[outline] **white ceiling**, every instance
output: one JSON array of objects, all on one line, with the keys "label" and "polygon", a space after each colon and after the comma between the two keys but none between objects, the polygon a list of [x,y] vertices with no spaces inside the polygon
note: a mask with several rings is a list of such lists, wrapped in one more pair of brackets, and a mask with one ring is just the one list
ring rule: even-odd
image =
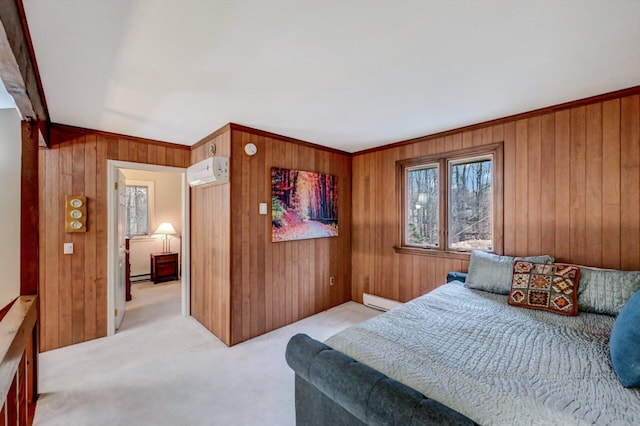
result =
[{"label": "white ceiling", "polygon": [[640,0],[536,0],[530,1],[498,0],[225,0],[23,0],[52,122],[67,124],[190,145],[230,121],[351,152],[640,84]]},{"label": "white ceiling", "polygon": [[0,79],[0,109],[16,108],[15,103],[13,98],[7,91],[4,85]]}]

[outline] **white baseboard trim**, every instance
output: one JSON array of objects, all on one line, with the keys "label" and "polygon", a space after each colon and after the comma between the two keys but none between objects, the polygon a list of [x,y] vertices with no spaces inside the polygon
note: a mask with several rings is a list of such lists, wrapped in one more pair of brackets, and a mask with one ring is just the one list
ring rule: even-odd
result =
[{"label": "white baseboard trim", "polygon": [[375,309],[383,311],[388,311],[398,306],[402,305],[402,303],[397,301],[365,293],[363,293],[363,301],[364,305],[368,306]]}]

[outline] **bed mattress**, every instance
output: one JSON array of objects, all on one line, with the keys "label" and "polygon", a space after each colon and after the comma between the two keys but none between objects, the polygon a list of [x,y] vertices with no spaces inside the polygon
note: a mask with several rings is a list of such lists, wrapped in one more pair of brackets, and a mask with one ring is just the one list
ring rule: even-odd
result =
[{"label": "bed mattress", "polygon": [[461,283],[453,282],[377,317],[345,330],[328,339],[326,344],[452,408],[481,424],[505,425],[538,424],[640,424],[640,390],[623,388],[617,378],[610,362],[608,343],[614,317],[580,312],[577,318],[509,306],[506,296],[465,288]]}]

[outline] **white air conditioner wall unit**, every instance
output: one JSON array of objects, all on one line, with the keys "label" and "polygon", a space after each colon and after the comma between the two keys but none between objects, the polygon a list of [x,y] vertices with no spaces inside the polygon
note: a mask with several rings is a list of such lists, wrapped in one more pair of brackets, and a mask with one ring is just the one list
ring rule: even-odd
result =
[{"label": "white air conditioner wall unit", "polygon": [[187,178],[188,182],[191,187],[197,187],[207,185],[228,183],[229,179],[229,158],[222,156],[212,156],[187,168]]}]

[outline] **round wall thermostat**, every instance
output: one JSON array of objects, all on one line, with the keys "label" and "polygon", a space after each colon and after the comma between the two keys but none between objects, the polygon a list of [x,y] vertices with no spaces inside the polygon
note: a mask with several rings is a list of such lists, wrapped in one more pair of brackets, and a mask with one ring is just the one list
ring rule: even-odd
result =
[{"label": "round wall thermostat", "polygon": [[257,149],[256,145],[252,143],[249,143],[244,146],[244,150],[247,155],[252,156],[256,154],[257,153]]}]

